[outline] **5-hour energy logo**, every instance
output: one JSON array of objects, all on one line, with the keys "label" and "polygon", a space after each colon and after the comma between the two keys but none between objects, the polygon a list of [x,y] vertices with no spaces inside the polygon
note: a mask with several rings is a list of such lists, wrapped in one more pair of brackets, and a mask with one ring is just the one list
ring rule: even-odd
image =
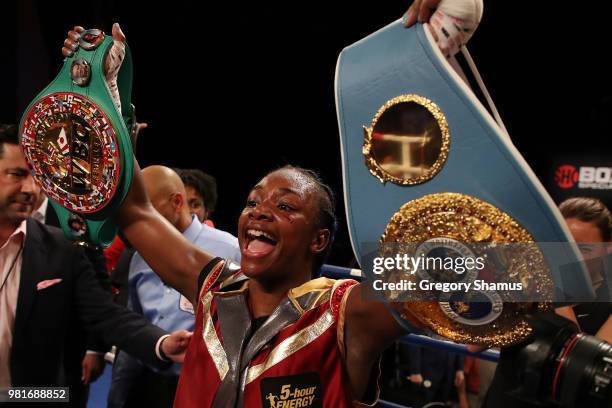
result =
[{"label": "5-hour energy logo", "polygon": [[309,408],[322,407],[320,381],[318,373],[309,373],[307,374],[284,377],[267,378],[261,381],[261,390],[263,406],[267,408],[300,408],[307,407]]},{"label": "5-hour energy logo", "polygon": [[317,387],[299,388],[292,388],[290,384],[286,384],[281,389],[280,396],[269,393],[266,398],[269,403],[271,408],[287,408],[308,407],[312,407],[315,397],[314,393]]}]

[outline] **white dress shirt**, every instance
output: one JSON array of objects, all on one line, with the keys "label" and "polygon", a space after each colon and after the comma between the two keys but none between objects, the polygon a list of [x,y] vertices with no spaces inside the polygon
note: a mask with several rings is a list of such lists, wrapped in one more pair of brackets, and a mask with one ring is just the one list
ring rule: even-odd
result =
[{"label": "white dress shirt", "polygon": [[8,239],[0,248],[0,390],[5,390],[11,386],[10,367],[10,356],[12,344],[12,335],[18,296],[21,270],[22,264],[22,251],[25,240],[26,232],[26,221],[24,220]]}]

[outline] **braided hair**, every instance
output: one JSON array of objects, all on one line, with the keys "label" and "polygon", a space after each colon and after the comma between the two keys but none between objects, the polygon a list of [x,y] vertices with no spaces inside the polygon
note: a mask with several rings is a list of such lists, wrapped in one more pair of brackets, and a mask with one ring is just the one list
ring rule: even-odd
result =
[{"label": "braided hair", "polygon": [[286,165],[276,171],[289,170],[294,171],[305,177],[311,181],[315,187],[318,196],[317,201],[319,212],[317,219],[317,227],[330,230],[330,237],[328,245],[321,253],[315,263],[315,271],[313,275],[318,274],[319,269],[329,256],[338,226],[338,223],[335,211],[336,205],[335,195],[329,185],[324,182],[318,173],[313,170],[291,165]]}]

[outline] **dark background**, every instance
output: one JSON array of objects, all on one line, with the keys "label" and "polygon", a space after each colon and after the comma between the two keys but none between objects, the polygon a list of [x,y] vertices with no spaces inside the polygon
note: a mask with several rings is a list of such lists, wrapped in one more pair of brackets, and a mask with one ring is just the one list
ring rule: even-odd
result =
[{"label": "dark background", "polygon": [[[302,3],[274,5],[228,2],[202,2],[178,0],[163,2],[84,1],[71,4],[47,1],[24,0],[2,3],[2,54],[0,122],[17,122],[28,103],[57,74],[62,63],[61,48],[67,30],[76,24],[105,29],[109,34],[112,22],[120,22],[132,51],[135,73],[133,100],[140,120],[151,125],[142,135],[136,152],[141,165],[162,164],[186,168],[197,167],[213,175],[218,179],[220,200],[213,218],[218,227],[236,233],[236,221],[250,187],[271,169],[289,163],[316,169],[337,193],[342,228],[331,263],[347,265],[352,257],[345,227],[338,134],[334,103],[333,82],[336,59],[342,48],[400,17],[411,1]],[[557,201],[568,195],[597,195],[611,205],[610,190],[555,190],[554,167],[569,161],[612,167],[610,141],[612,99],[609,20],[610,5],[566,6],[560,3],[534,2],[486,1],[484,19],[470,43],[470,50],[517,147]]]}]

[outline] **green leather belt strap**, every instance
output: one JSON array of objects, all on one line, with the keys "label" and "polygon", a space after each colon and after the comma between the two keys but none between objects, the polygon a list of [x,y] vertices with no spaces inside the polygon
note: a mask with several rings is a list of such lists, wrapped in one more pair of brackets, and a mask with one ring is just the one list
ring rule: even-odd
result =
[{"label": "green leather belt strap", "polygon": [[[106,246],[111,243],[118,230],[110,218],[115,214],[129,190],[133,174],[133,156],[130,138],[133,122],[131,99],[132,81],[132,63],[129,48],[125,45],[125,56],[117,78],[117,83],[121,100],[121,113],[116,109],[104,73],[104,61],[113,44],[113,37],[105,36],[98,46],[91,49],[79,48],[72,57],[66,59],[58,76],[30,104],[22,121],[20,129],[22,147],[36,179],[50,199],[52,205],[56,211],[62,228],[67,237],[81,243]],[[65,126],[68,135],[62,154],[56,151],[55,132],[51,137],[49,129]],[[74,175],[78,165],[84,162],[86,170],[87,182],[80,185],[81,190],[75,192]],[[78,68],[84,68],[85,75],[77,75]],[[79,86],[74,78],[86,78]],[[60,163],[59,170],[48,162]],[[39,112],[45,109],[49,110],[46,117]],[[96,182],[92,181],[94,171],[98,178]],[[88,129],[79,134],[77,129]],[[77,180],[82,182],[85,176]]]}]

